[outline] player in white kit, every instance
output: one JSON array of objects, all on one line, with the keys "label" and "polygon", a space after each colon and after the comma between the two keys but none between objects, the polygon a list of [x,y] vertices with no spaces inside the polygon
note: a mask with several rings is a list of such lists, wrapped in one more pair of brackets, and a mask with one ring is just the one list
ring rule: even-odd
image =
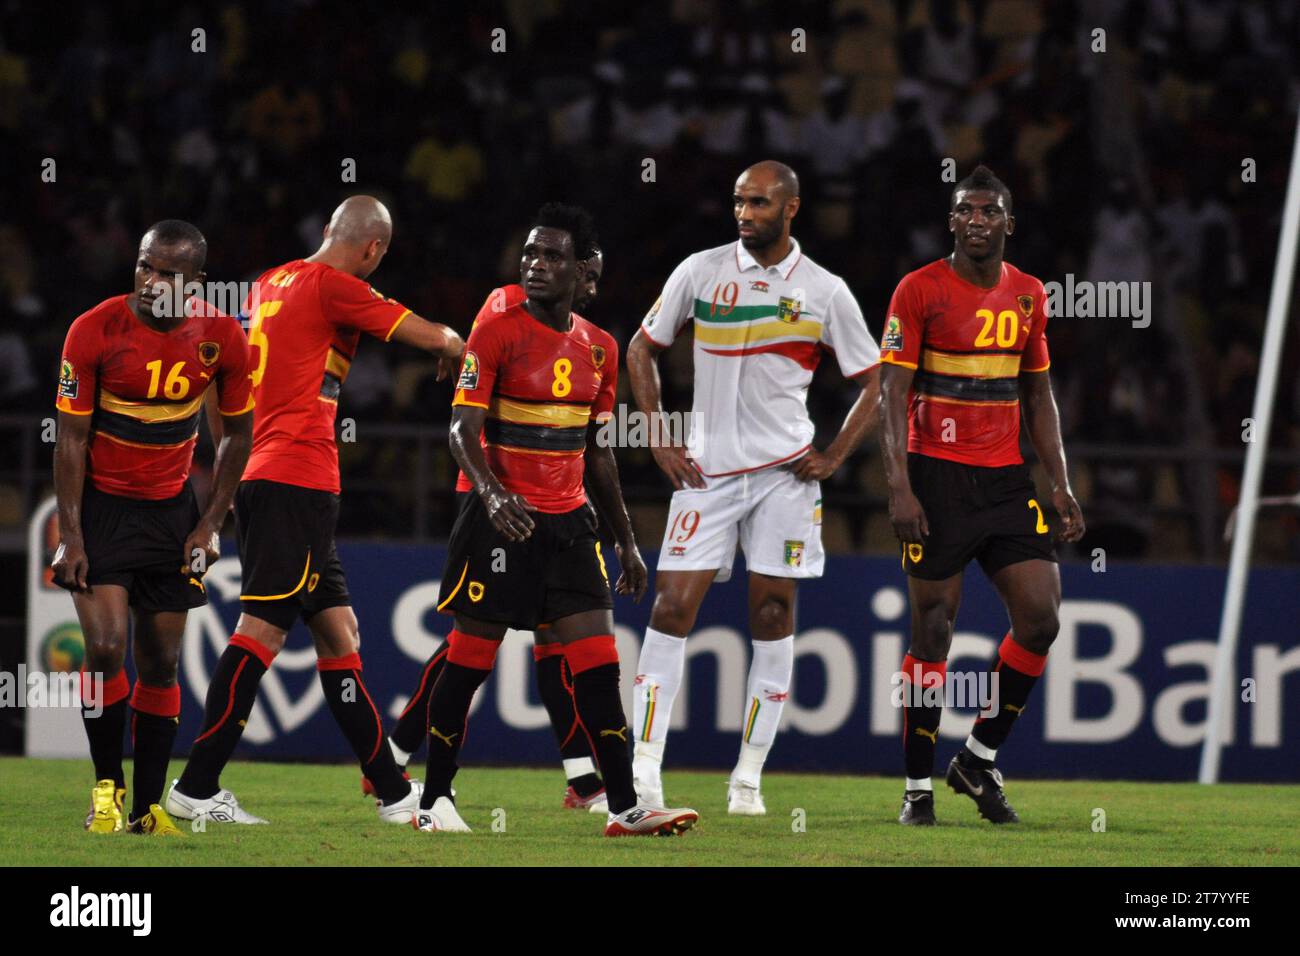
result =
[{"label": "player in white kit", "polygon": [[[627,365],[636,402],[646,416],[663,415],[656,358],[691,321],[694,327],[694,399],[687,447],[659,441],[652,454],[675,487],[659,559],[652,615],[639,658],[634,695],[634,777],[640,799],[662,805],[661,765],[673,702],[681,682],[687,638],[710,584],[730,578],[737,545],[744,551],[749,574],[749,618],[753,642],[739,759],[728,785],[728,812],[745,815],[764,814],[759,778],[789,692],[793,663],[793,610],[797,579],[821,576],[824,560],[820,532],[822,505],[819,481],[830,476],[878,423],[879,350],[846,283],[804,256],[789,229],[800,204],[798,179],[787,165],[767,160],[750,167],[737,180],[732,198],[740,241],[689,256],[673,272],[627,350]],[[833,441],[823,452],[813,448],[814,427],[806,408],[807,390],[823,350],[831,352],[841,372],[863,389]]]}]

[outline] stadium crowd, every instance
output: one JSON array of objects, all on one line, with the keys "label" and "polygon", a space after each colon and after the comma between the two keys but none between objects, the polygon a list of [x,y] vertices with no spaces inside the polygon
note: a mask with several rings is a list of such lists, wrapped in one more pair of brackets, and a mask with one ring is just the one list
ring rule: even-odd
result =
[{"label": "stadium crowd", "polygon": [[[522,225],[544,199],[579,202],[596,212],[607,266],[592,317],[625,345],[674,264],[690,251],[734,240],[729,191],[737,172],[759,157],[785,160],[802,174],[803,207],[793,232],[812,256],[848,280],[877,338],[897,279],[950,249],[944,218],[952,181],[982,161],[1013,188],[1018,225],[1007,259],[1046,281],[1151,281],[1154,307],[1148,329],[1121,318],[1056,318],[1048,329],[1067,447],[1212,445],[1239,452],[1251,405],[1300,87],[1300,9],[1290,2],[953,0],[871,0],[778,4],[691,0],[615,5],[590,0],[474,3],[461,12],[376,10],[340,18],[326,2],[233,2],[178,6],[161,19],[150,5],[126,1],[57,25],[0,3],[0,135],[8,172],[0,191],[0,407],[48,413],[62,337],[74,316],[128,285],[139,235],[158,218],[188,218],[207,233],[211,279],[242,279],[315,246],[328,213],[343,196],[364,190],[385,198],[395,214],[396,237],[374,285],[463,333],[490,288],[516,279]],[[343,415],[358,421],[358,444],[341,448],[345,487],[354,488],[340,534],[410,535],[412,441],[366,439],[367,423],[445,424],[450,393],[415,353],[362,347],[344,390]],[[1196,557],[1194,481],[1179,463],[1076,454],[1072,461],[1091,531],[1082,548],[1103,544],[1123,556]],[[830,484],[830,549],[892,550],[874,439]],[[668,488],[645,451],[620,453],[624,484],[646,505],[641,532],[656,545]],[[1300,449],[1300,341],[1290,336],[1270,441],[1276,449]],[[815,421],[832,435],[854,393],[830,366],[816,377],[809,399]],[[449,514],[452,464],[443,442],[432,443],[433,518]],[[1235,501],[1239,463],[1220,461],[1210,489],[1218,527]],[[1264,522],[1266,556],[1300,560],[1294,520]],[[690,350],[674,349],[665,387],[672,405],[690,403]],[[1270,468],[1265,493],[1300,491],[1300,468]],[[40,179],[46,157],[55,161],[53,182]]]}]

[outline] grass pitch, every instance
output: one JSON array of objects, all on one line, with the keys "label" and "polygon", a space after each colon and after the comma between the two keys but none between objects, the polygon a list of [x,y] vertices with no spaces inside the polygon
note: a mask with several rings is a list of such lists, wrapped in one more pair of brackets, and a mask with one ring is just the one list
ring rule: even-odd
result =
[{"label": "grass pitch", "polygon": [[[1300,861],[1300,786],[1163,784],[1087,781],[1008,781],[1008,797],[1024,821],[1018,826],[994,827],[978,818],[972,801],[943,788],[936,794],[937,828],[903,828],[895,822],[902,786],[896,779],[771,773],[763,777],[768,816],[738,819],[725,814],[726,774],[667,770],[664,784],[672,802],[699,810],[701,823],[679,839],[603,839],[603,817],[561,808],[564,781],[559,769],[465,769],[457,776],[458,806],[475,833],[430,835],[383,823],[359,790],[359,773],[350,766],[235,762],[222,777],[247,809],[272,821],[267,827],[209,825],[206,831],[172,839],[87,834],[82,828],[92,782],[89,762],[1,758],[0,763],[0,865],[333,866],[345,865],[504,866],[672,865],[695,866],[954,865],[1083,866],[1297,865]],[[1105,832],[1093,831],[1096,809],[1105,811]]]}]

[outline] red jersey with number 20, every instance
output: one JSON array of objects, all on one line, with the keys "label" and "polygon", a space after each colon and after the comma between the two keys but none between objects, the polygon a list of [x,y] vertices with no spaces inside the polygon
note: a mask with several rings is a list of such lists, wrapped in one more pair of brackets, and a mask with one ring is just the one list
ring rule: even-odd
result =
[{"label": "red jersey with number 20", "polygon": [[264,479],[337,494],[341,490],[334,422],[341,389],[363,331],[387,341],[411,310],[377,292],[367,282],[325,264],[296,260],[260,275],[244,309],[248,317],[248,341],[253,350],[251,375],[258,412],[255,418],[253,446],[243,480]]},{"label": "red jersey with number 20", "polygon": [[[585,504],[583,477],[588,423],[604,421],[612,413],[617,383],[618,347],[611,335],[573,312],[569,332],[560,332],[533,317],[524,306],[526,294],[521,286],[512,285],[494,290],[478,314],[468,340],[452,406],[475,406],[488,409],[482,440],[490,470],[507,490],[520,495],[542,513],[565,513]],[[462,472],[456,487],[461,492],[473,488]]]},{"label": "red jersey with number 20", "polygon": [[963,280],[944,258],[904,276],[892,296],[880,345],[882,363],[916,369],[909,402],[909,451],[977,466],[999,467],[1021,463],[1018,377],[1021,372],[1045,372],[1050,365],[1045,329],[1048,320],[1045,291],[1041,281],[1004,262],[1000,280],[994,288],[985,289]]},{"label": "red jersey with number 20", "polygon": [[185,322],[166,333],[147,326],[127,305],[127,294],[108,299],[77,318],[68,331],[61,360],[56,406],[61,413],[92,416],[86,476],[100,492],[139,499],[162,500],[179,494],[190,471],[206,390],[214,384],[218,387],[219,409],[223,415],[241,415],[253,408],[248,375],[248,347],[238,322],[199,299],[187,300]]}]

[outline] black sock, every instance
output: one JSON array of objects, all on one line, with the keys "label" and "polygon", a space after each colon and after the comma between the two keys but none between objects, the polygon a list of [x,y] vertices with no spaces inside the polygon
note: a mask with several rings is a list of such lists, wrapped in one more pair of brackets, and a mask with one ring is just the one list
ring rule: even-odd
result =
[{"label": "black sock", "polygon": [[977,741],[992,750],[997,750],[1005,741],[1014,723],[1023,711],[1032,690],[1038,681],[1039,676],[1025,673],[1008,663],[1005,658],[1000,658],[991,671],[997,683],[998,711],[990,718],[978,718],[972,734]]},{"label": "black sock", "polygon": [[421,803],[422,809],[430,809],[438,797],[450,797],[452,781],[459,767],[457,759],[463,745],[469,710],[474,694],[490,674],[490,670],[469,667],[447,660],[431,692],[427,714],[428,731],[428,751],[426,757],[426,778]]},{"label": "black sock", "polygon": [[425,663],[417,690],[400,716],[391,737],[397,747],[408,753],[414,754],[428,735],[426,720],[429,699],[436,681],[442,670],[449,646],[445,641],[437,652]]},{"label": "black sock", "polygon": [[921,780],[932,776],[938,729],[942,713],[943,682],[946,675],[946,661],[933,662],[920,660],[908,654],[903,662],[902,671],[904,678],[901,687],[903,693],[905,774],[910,779]]},{"label": "black sock", "polygon": [[636,805],[637,801],[632,775],[632,754],[630,736],[619,693],[619,667],[617,663],[606,663],[573,674],[573,698],[579,718],[604,780],[610,812],[620,813]]},{"label": "black sock", "polygon": [[167,770],[178,727],[178,717],[167,717],[136,711],[132,719],[134,764],[131,819],[138,819],[148,813],[152,804],[160,804],[166,780]]},{"label": "black sock", "polygon": [[323,659],[317,662],[319,677],[329,709],[361,764],[362,773],[372,782],[377,797],[385,804],[404,798],[410,791],[410,784],[404,778],[387,744],[380,716],[362,681],[360,656],[354,653],[341,658]]},{"label": "black sock", "polygon": [[95,712],[83,707],[83,723],[86,730],[96,781],[112,779],[118,789],[125,789],[123,762],[124,736],[127,708],[127,699],[123,698],[110,705],[105,705],[97,716],[90,716]]},{"label": "black sock", "polygon": [[270,652],[247,636],[236,634],[218,662],[206,694],[204,716],[202,728],[192,747],[190,757],[177,785],[180,791],[191,798],[206,799],[218,793],[220,775],[237,746],[256,699],[258,685],[271,659]]},{"label": "black sock", "polygon": [[[586,758],[591,759],[592,755],[589,743],[578,722],[576,708],[570,688],[572,679],[566,659],[560,654],[541,657],[536,660],[539,693],[548,713],[553,731],[563,760]],[[569,778],[568,783],[579,797],[588,797],[600,791],[604,786],[598,774],[592,772]]]}]

